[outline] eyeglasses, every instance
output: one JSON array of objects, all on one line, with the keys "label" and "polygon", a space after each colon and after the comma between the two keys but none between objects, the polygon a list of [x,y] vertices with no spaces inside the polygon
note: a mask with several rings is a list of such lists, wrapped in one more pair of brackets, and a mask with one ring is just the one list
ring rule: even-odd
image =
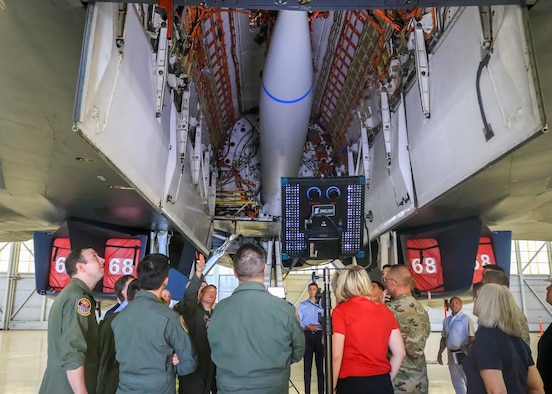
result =
[{"label": "eyeglasses", "polygon": [[396,283],[398,283],[395,279],[387,277],[385,277],[384,279],[383,277],[383,282],[394,281]]}]

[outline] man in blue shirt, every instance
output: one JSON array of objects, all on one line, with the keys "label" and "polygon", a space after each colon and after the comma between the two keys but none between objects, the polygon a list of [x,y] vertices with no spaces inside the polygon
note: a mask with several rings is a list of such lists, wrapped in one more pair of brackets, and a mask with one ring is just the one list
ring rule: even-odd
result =
[{"label": "man in blue shirt", "polygon": [[324,349],[322,341],[322,330],[318,318],[323,311],[316,298],[318,286],[315,282],[309,284],[308,289],[309,298],[301,303],[298,308],[298,314],[304,331],[305,339],[304,370],[304,385],[306,394],[310,394],[312,362],[314,353],[317,372],[318,386],[318,394],[324,394],[324,374],[323,367]]},{"label": "man in blue shirt", "polygon": [[466,376],[463,370],[462,361],[466,354],[465,350],[471,342],[475,339],[474,326],[473,321],[461,311],[462,307],[462,300],[458,297],[452,297],[450,301],[450,308],[453,314],[447,317],[444,321],[441,341],[437,359],[439,364],[443,365],[442,357],[442,353],[446,347],[448,351],[448,365],[451,376],[452,383],[455,390],[456,394],[466,394]]}]

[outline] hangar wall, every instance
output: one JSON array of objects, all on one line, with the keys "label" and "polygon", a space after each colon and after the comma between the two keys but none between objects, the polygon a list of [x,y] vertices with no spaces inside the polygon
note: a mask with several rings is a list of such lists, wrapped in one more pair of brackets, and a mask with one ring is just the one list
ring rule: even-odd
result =
[{"label": "hangar wall", "polygon": [[[33,245],[32,241],[11,243],[0,243],[0,330],[46,329],[48,314],[54,299],[37,294],[35,289]],[[532,241],[512,241],[512,250],[510,287],[518,304],[526,314],[531,331],[539,333],[541,319],[544,329],[552,322],[552,307],[546,303],[546,287],[550,284],[546,280],[552,272],[552,242]],[[322,278],[323,264],[305,268],[301,271],[293,271],[285,275],[286,299],[296,307],[308,296],[306,290],[314,272],[318,278]],[[217,285],[219,292],[219,299],[229,296],[237,283],[229,268],[218,266],[208,275],[208,282]],[[441,331],[444,315],[442,299],[421,300],[428,308],[432,331]],[[472,315],[473,303],[469,302],[469,294],[463,294],[465,313]],[[323,288],[323,279],[317,279],[319,287]],[[102,305],[102,311],[108,310],[109,306]],[[372,272],[378,277],[379,272]],[[328,267],[333,268],[332,264],[327,264]],[[335,305],[334,299],[331,305]]]}]

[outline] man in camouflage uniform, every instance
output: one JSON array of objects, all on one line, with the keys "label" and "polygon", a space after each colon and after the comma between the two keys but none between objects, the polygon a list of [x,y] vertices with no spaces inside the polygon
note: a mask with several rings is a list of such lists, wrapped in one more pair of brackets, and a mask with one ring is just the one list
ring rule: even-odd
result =
[{"label": "man in camouflage uniform", "polygon": [[388,292],[393,298],[388,305],[395,315],[403,338],[406,354],[397,375],[393,381],[395,393],[428,393],[428,385],[427,368],[424,350],[430,331],[429,316],[425,310],[411,295],[412,276],[407,266],[403,265],[395,265],[390,268],[385,279],[385,285]]}]

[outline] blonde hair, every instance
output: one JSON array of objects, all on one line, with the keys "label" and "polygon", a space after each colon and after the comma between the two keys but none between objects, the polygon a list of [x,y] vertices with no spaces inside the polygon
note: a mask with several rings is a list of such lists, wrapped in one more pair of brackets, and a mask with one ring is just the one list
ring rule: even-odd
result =
[{"label": "blonde hair", "polygon": [[498,328],[506,334],[518,337],[523,337],[523,329],[520,323],[519,314],[522,313],[519,309],[512,294],[506,286],[490,283],[481,287],[474,307],[474,312],[478,317],[478,325],[485,327],[494,327]]},{"label": "blonde hair", "polygon": [[358,266],[344,269],[338,276],[335,294],[338,303],[345,301],[355,296],[366,296],[373,300],[374,296],[371,280],[366,271],[363,267]]}]

